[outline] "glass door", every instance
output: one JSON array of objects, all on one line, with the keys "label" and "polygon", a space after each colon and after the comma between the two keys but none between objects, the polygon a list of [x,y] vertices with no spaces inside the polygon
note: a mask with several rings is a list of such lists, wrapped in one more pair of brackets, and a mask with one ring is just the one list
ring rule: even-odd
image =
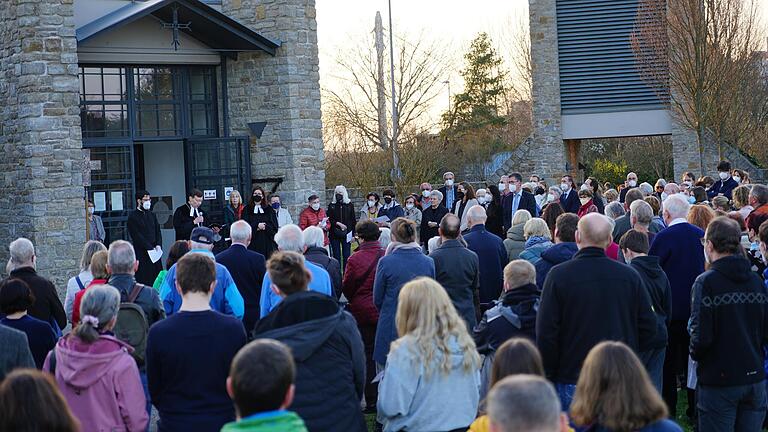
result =
[{"label": "glass door", "polygon": [[129,212],[134,208],[134,191],[133,144],[113,144],[103,146],[89,147],[91,161],[98,161],[99,166],[91,171],[91,185],[88,191],[88,197],[95,207],[95,214],[101,216],[106,233],[105,244],[108,244],[115,240],[128,238],[126,225]]},{"label": "glass door", "polygon": [[206,216],[206,224],[215,222],[223,223],[223,213],[229,194],[233,190],[238,190],[243,197],[250,197],[251,179],[249,141],[247,137],[230,137],[228,138],[204,138],[187,140],[185,149],[187,164],[187,189],[196,188],[204,192],[204,199],[202,209]]}]

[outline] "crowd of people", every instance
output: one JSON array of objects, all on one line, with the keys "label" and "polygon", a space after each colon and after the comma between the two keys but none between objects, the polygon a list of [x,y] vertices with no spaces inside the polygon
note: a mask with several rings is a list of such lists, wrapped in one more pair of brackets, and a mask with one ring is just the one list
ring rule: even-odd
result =
[{"label": "crowd of people", "polygon": [[400,202],[393,189],[370,193],[358,211],[342,185],[324,209],[317,195],[309,196],[295,226],[277,197],[256,186],[247,205],[238,191],[230,193],[225,224],[207,228],[200,206],[203,195],[194,189],[173,217],[177,238],[164,264],[152,256],[159,246],[159,226],[149,210],[149,193],[140,190],[128,224],[132,242],[88,240],[61,302],[54,284],[36,272],[36,250],[26,237],[10,243],[9,275],[0,284],[0,431],[149,431],[155,409],[159,431],[368,431],[366,414],[375,414],[376,431],[552,431],[681,432],[674,420],[680,391],[686,394],[689,420],[698,431],[760,431],[765,420],[768,329],[768,186],[750,183],[747,173],[721,162],[717,180],[685,173],[679,183],[658,178],[653,185],[628,172],[625,184],[602,184],[592,176],[579,185],[567,174],[553,187],[534,174],[525,183],[520,172],[502,176],[499,182],[479,189],[447,172],[439,189],[426,182]]}]

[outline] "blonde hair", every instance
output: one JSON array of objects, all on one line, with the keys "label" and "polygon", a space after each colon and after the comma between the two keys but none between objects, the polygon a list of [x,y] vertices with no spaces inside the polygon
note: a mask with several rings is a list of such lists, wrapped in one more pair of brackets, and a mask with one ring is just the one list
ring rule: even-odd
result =
[{"label": "blonde hair", "polygon": [[238,190],[234,190],[230,192],[229,201],[230,206],[232,203],[232,199],[235,195],[239,200],[239,205],[244,205],[242,197],[239,191]]},{"label": "blonde hair", "polygon": [[503,277],[509,288],[512,289],[520,287],[529,284],[534,284],[536,280],[536,269],[530,262],[522,259],[517,259],[508,263],[503,270]]},{"label": "blonde hair", "polygon": [[515,213],[512,220],[511,225],[516,226],[514,225],[524,224],[530,220],[532,219],[532,215],[526,210],[519,210],[515,212]]},{"label": "blonde hair", "polygon": [[667,417],[668,412],[665,404],[652,384],[644,366],[630,348],[620,342],[607,341],[597,345],[590,351],[585,360],[578,380],[571,408],[571,418],[578,425],[599,424],[607,429],[618,432],[629,432],[638,430]]},{"label": "blonde hair", "polygon": [[525,223],[524,230],[524,237],[527,239],[534,236],[545,237],[543,238],[551,239],[551,233],[548,226],[544,220],[540,218],[534,218]]},{"label": "blonde hair", "polygon": [[435,370],[434,363],[440,361],[438,371],[447,376],[452,367],[450,341],[455,338],[463,357],[461,364],[464,370],[468,372],[479,367],[480,360],[474,341],[468,332],[466,324],[458,314],[444,288],[432,278],[420,277],[405,284],[399,293],[396,317],[396,326],[399,338],[392,343],[391,351],[396,351],[407,337],[413,342],[414,358],[425,367],[427,377]]}]

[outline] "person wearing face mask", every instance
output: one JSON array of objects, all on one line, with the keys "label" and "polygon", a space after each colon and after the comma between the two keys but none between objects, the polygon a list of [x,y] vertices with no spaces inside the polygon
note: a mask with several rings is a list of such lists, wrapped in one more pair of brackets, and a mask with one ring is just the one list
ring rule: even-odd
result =
[{"label": "person wearing face mask", "polygon": [[203,199],[203,192],[193,187],[187,194],[188,200],[185,204],[177,208],[174,213],[173,220],[173,224],[175,231],[175,240],[189,240],[193,229],[198,226],[202,226],[204,222],[203,212],[200,209]]},{"label": "person wearing face mask", "polygon": [[278,229],[277,213],[268,203],[264,189],[260,186],[255,186],[252,192],[252,200],[243,212],[243,219],[251,225],[252,233],[252,240],[247,248],[262,254],[267,260],[276,249],[276,245],[274,241],[274,237]]},{"label": "person wearing face mask", "polygon": [[421,222],[422,220],[422,212],[416,204],[418,197],[414,194],[413,194],[406,197],[405,202],[404,217],[412,221],[416,224],[417,239],[419,238]]},{"label": "person wearing face mask", "polygon": [[680,185],[685,186],[689,188],[693,187],[695,183],[695,177],[693,173],[689,172],[685,172],[682,176]]},{"label": "person wearing face mask", "polygon": [[351,253],[351,243],[348,239],[348,233],[354,232],[354,228],[357,222],[354,208],[349,198],[347,188],[342,185],[337,185],[334,190],[334,195],[326,213],[329,219],[329,232],[331,251],[332,256],[341,263],[342,271],[346,268],[346,263]]},{"label": "person wearing face mask", "polygon": [[454,207],[454,203],[459,200],[457,187],[455,184],[455,178],[454,173],[449,171],[443,174],[444,185],[438,189],[443,195],[443,200],[441,204],[445,207],[450,211]]},{"label": "person wearing face mask", "polygon": [[621,203],[624,203],[626,194],[629,190],[638,187],[638,177],[635,172],[628,173],[626,178],[625,187],[621,190],[619,199]]},{"label": "person wearing face mask", "polygon": [[102,220],[100,216],[94,214],[95,205],[91,201],[87,201],[87,212],[89,227],[89,240],[94,240],[105,244],[105,231]]},{"label": "person wearing face mask", "polygon": [[649,244],[649,238],[647,234],[633,229],[625,233],[620,240],[619,246],[625,259],[639,274],[650,297],[653,310],[656,316],[656,335],[640,353],[639,357],[645,366],[656,389],[661,395],[662,389],[663,366],[668,336],[668,326],[671,319],[670,310],[672,299],[672,293],[670,283],[659,263],[659,258],[655,256],[648,256]]},{"label": "person wearing face mask", "polygon": [[276,194],[270,194],[270,205],[276,213],[278,224],[278,228],[286,225],[293,224],[292,218],[290,214],[286,209],[282,207],[280,195]]},{"label": "person wearing face mask", "polygon": [[426,182],[420,184],[420,194],[416,203],[420,210],[422,210],[430,206],[430,195],[433,188],[431,184]]},{"label": "person wearing face mask", "polygon": [[389,227],[392,221],[393,221],[399,217],[404,217],[404,210],[396,200],[394,191],[390,189],[385,189],[382,194],[384,203],[380,208],[378,214],[379,217],[386,216],[389,218],[389,222],[381,222],[379,227]]},{"label": "person wearing face mask", "polygon": [[480,205],[487,209],[487,207],[489,200],[489,195],[486,189],[484,188],[480,188],[475,191],[475,197],[478,201],[478,205]]},{"label": "person wearing face mask", "polygon": [[573,179],[569,174],[562,177],[559,187],[561,191],[560,203],[565,212],[577,214],[580,204],[577,191],[573,190],[575,185]]},{"label": "person wearing face mask", "polygon": [[366,197],[366,202],[360,210],[360,216],[359,220],[371,220],[376,219],[379,215],[379,211],[381,207],[380,202],[380,198],[377,192],[370,192]]},{"label": "person wearing face mask", "polygon": [[161,249],[162,241],[160,226],[154,213],[150,211],[151,205],[151,201],[150,194],[146,191],[142,190],[137,192],[135,196],[137,207],[128,217],[127,226],[128,232],[136,254],[136,258],[139,264],[138,269],[135,274],[136,282],[146,285],[152,286],[159,272],[163,270],[162,265],[162,260],[159,259],[153,263],[149,256],[148,251]]},{"label": "person wearing face mask", "polygon": [[707,194],[710,199],[716,196],[721,195],[725,196],[730,200],[732,197],[732,191],[740,184],[734,180],[731,175],[731,164],[727,161],[721,161],[717,166],[719,178],[708,190]]},{"label": "person wearing face mask", "polygon": [[324,243],[326,247],[329,245],[328,232],[330,226],[326,211],[320,206],[320,199],[317,195],[313,194],[308,197],[308,205],[299,213],[299,227],[302,231],[310,226],[316,226],[322,229],[326,233]]},{"label": "person wearing face mask", "polygon": [[579,199],[581,205],[577,213],[577,216],[582,217],[587,214],[590,213],[598,212],[598,208],[594,203],[591,190],[587,189],[581,189],[579,192]]},{"label": "person wearing face mask", "polygon": [[506,238],[506,235],[503,231],[503,217],[502,196],[497,186],[492,184],[488,186],[487,201],[485,207],[487,214],[486,229],[500,238]]},{"label": "person wearing face mask", "polygon": [[532,193],[522,189],[522,177],[520,173],[511,173],[509,176],[509,183],[508,187],[510,194],[502,198],[502,204],[504,211],[504,217],[503,222],[504,232],[507,232],[511,226],[512,219],[517,210],[526,210],[534,217],[538,217],[538,213],[535,199]]},{"label": "person wearing face mask", "polygon": [[438,190],[433,190],[430,197],[431,202],[429,207],[426,207],[422,212],[422,220],[420,230],[420,239],[423,246],[423,250],[427,250],[428,241],[432,238],[438,236],[438,230],[439,224],[442,219],[449,211],[442,205],[443,199],[442,193]]},{"label": "person wearing face mask", "polygon": [[741,230],[734,220],[722,216],[713,220],[707,228],[703,242],[705,255],[708,262],[708,270],[698,277],[693,284],[691,302],[691,315],[688,327],[690,335],[690,355],[697,363],[697,405],[699,409],[699,430],[703,432],[726,430],[760,431],[766,411],[766,396],[763,346],[768,338],[768,297],[765,286],[758,276],[750,270],[750,263],[743,255],[740,244]]},{"label": "person wearing face mask", "polygon": [[750,184],[751,182],[748,172],[740,169],[734,169],[732,173],[732,177],[739,185],[743,185]]},{"label": "person wearing face mask", "polygon": [[473,206],[479,204],[479,203],[475,195],[474,189],[468,182],[462,182],[457,186],[458,194],[461,198],[455,202],[452,213],[456,215],[461,220],[460,231],[462,232],[467,229],[467,222],[466,211]]}]

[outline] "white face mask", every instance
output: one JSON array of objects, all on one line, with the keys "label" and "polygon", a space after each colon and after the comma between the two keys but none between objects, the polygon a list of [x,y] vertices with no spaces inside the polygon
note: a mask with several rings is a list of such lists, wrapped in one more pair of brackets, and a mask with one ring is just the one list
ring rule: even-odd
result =
[{"label": "white face mask", "polygon": [[725,180],[729,177],[729,173],[727,172],[721,172],[720,171],[719,176],[721,180]]},{"label": "white face mask", "polygon": [[449,179],[445,181],[445,185],[449,187],[452,187],[454,185],[454,181],[453,179]]},{"label": "white face mask", "polygon": [[580,190],[589,190],[589,186],[586,184],[582,184],[580,188]]},{"label": "white face mask", "polygon": [[662,202],[666,200],[668,198],[668,194],[666,192],[662,192],[661,197]]},{"label": "white face mask", "polygon": [[415,204],[409,203],[405,205],[406,209],[410,210],[413,209],[414,205]]},{"label": "white face mask", "polygon": [[313,203],[312,205],[311,203],[311,207],[314,211],[318,211],[320,208],[320,204],[318,203]]},{"label": "white face mask", "polygon": [[510,192],[515,193],[517,190],[517,186],[514,184],[509,184],[509,188]]},{"label": "white face mask", "polygon": [[506,184],[502,183],[499,183],[498,186],[500,192],[503,193],[505,190],[506,192]]},{"label": "white face mask", "polygon": [[431,191],[425,190],[423,191],[422,192],[422,196],[425,198],[429,198],[429,197],[431,193]]},{"label": "white face mask", "polygon": [[570,189],[570,187],[568,183],[562,183],[561,182],[560,187],[562,191],[566,191]]},{"label": "white face mask", "polygon": [[370,200],[366,203],[368,203],[368,207],[374,207],[376,203],[374,200]]},{"label": "white face mask", "polygon": [[88,213],[89,215],[93,215],[94,211],[94,207],[88,207]]},{"label": "white face mask", "polygon": [[637,181],[635,180],[629,180],[628,182],[628,186],[631,187],[636,187],[637,185]]},{"label": "white face mask", "polygon": [[555,199],[555,198],[554,194],[550,194],[552,193],[548,194],[547,195],[547,201],[550,202],[554,201]]},{"label": "white face mask", "polygon": [[734,181],[736,181],[738,183],[742,182],[741,181],[741,177],[737,175],[732,177]]},{"label": "white face mask", "polygon": [[151,201],[143,201],[142,204],[143,209],[146,210],[150,210],[151,206]]},{"label": "white face mask", "polygon": [[476,197],[479,204],[483,204],[487,201],[486,200],[485,196]]},{"label": "white face mask", "polygon": [[582,205],[584,205],[588,203],[591,199],[592,198],[580,198],[580,201]]}]

